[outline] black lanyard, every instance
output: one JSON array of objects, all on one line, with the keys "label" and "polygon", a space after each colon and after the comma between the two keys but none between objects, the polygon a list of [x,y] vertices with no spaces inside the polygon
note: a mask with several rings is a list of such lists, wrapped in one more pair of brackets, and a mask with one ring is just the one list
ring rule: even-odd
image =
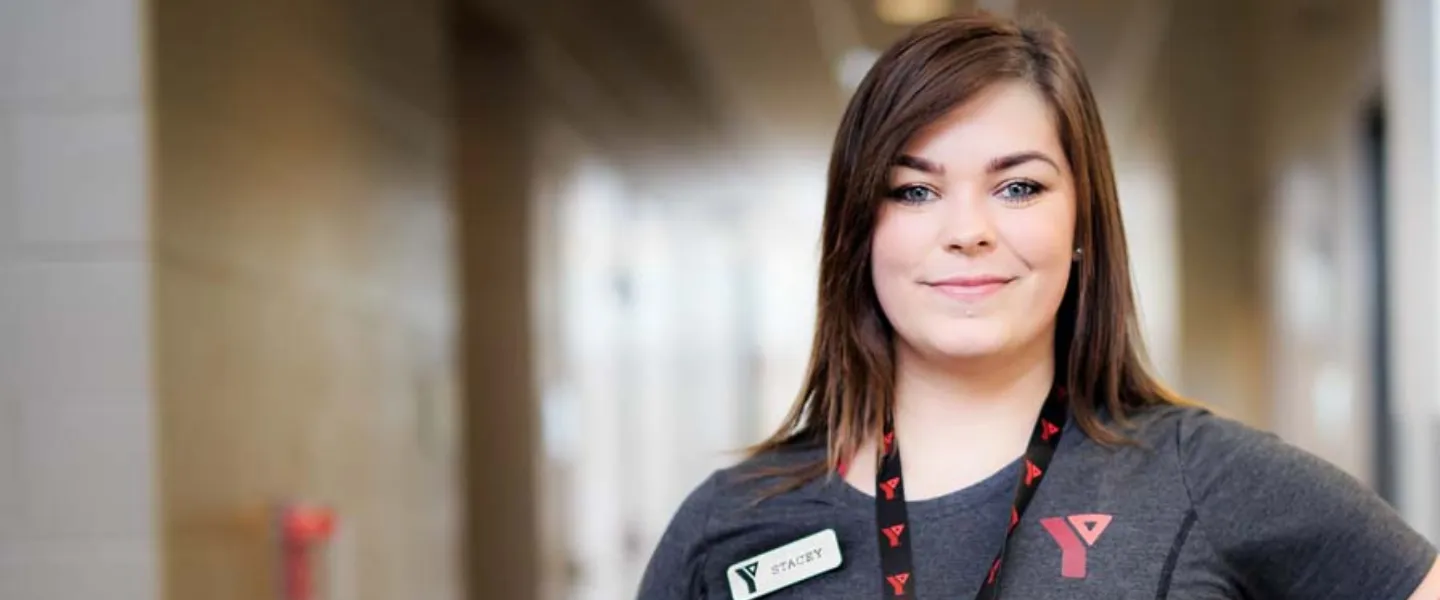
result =
[{"label": "black lanyard", "polygon": [[[886,418],[883,436],[883,448],[877,475],[875,495],[881,565],[883,574],[882,598],[916,598],[910,531],[905,499],[899,448],[895,441],[892,419]],[[998,597],[1001,570],[1007,547],[1021,517],[1037,491],[1059,442],[1069,412],[1064,389],[1056,386],[1048,398],[1034,427],[1023,461],[1023,470],[1013,500],[1009,526],[1001,547],[977,593],[977,600],[990,600]]]}]

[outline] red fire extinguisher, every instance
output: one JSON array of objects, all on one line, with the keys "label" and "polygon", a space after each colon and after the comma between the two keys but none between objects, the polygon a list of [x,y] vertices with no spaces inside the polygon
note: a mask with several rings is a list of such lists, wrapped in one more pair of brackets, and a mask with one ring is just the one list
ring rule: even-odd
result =
[{"label": "red fire extinguisher", "polygon": [[315,556],[329,540],[335,531],[336,521],[333,511],[327,507],[298,505],[283,506],[279,516],[279,529],[282,554],[282,588],[285,600],[315,600]]}]

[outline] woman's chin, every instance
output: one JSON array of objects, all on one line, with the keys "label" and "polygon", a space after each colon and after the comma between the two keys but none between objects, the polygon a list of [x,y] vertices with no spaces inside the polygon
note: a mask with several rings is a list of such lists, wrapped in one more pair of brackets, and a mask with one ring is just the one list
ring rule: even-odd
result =
[{"label": "woman's chin", "polygon": [[1004,345],[1000,343],[973,343],[948,345],[938,348],[936,353],[938,358],[946,362],[981,360],[994,357],[1003,353]]},{"label": "woman's chin", "polygon": [[975,320],[932,332],[925,344],[940,360],[957,361],[989,358],[1002,353],[1010,345],[1010,336],[1007,328],[998,323]]}]

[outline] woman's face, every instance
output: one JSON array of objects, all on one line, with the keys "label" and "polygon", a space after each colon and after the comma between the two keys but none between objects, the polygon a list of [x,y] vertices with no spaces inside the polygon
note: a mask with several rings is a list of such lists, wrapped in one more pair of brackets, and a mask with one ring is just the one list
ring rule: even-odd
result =
[{"label": "woman's face", "polygon": [[884,201],[872,239],[872,278],[880,305],[897,333],[897,350],[931,360],[950,361],[1009,355],[1052,343],[1054,326],[1073,260],[1076,204],[1073,179],[1060,143],[1054,116],[1046,100],[1028,83],[999,83],[919,132],[907,145],[889,173],[889,197]]}]

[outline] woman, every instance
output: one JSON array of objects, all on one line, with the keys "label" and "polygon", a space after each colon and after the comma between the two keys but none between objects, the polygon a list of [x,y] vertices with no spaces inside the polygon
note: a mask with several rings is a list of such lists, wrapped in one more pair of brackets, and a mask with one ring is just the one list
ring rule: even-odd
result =
[{"label": "woman", "polygon": [[981,16],[939,20],[920,27],[882,56],[854,95],[840,126],[832,158],[823,233],[817,331],[805,387],[784,425],[741,466],[715,473],[686,499],[652,558],[638,596],[643,600],[710,598],[1005,598],[1085,600],[1263,598],[1440,599],[1436,550],[1373,494],[1338,470],[1280,441],[1181,401],[1148,373],[1137,329],[1125,241],[1107,145],[1094,99],[1075,56],[1061,33]]}]

